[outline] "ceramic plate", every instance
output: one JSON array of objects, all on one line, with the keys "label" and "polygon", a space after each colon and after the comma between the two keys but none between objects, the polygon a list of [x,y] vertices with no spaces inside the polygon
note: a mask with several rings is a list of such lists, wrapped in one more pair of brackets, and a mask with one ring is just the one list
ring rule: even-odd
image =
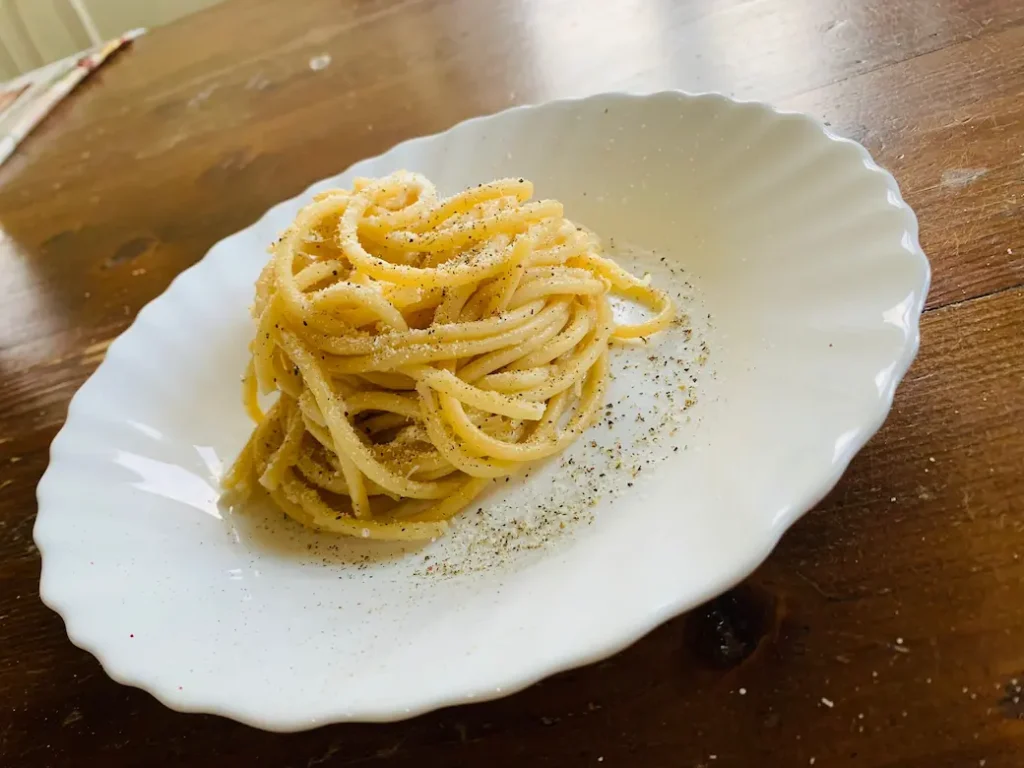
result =
[{"label": "ceramic plate", "polygon": [[[72,401],[38,492],[39,510],[34,535],[42,556],[41,598],[64,618],[71,641],[94,654],[114,680],[143,688],[177,710],[217,713],[270,730],[296,730],[344,720],[391,721],[438,707],[505,695],[557,671],[609,656],[667,619],[714,596],[745,577],[767,556],[783,532],[835,484],[853,455],[883,423],[897,384],[914,357],[930,267],[918,244],[917,224],[891,176],[877,167],[861,146],[834,136],[809,118],[714,95],[663,93],[646,96],[612,94],[514,109],[463,123],[441,134],[405,142],[271,209],[254,225],[223,240],[141,312]],[[423,172],[445,193],[503,176],[532,178],[539,196],[561,199],[569,217],[598,231],[618,259],[671,290],[689,319],[648,344],[616,351],[607,416],[565,455],[536,468],[523,480],[501,485],[460,517],[449,536],[422,547],[400,547],[311,535],[268,508],[230,509],[219,502],[218,479],[251,430],[238,397],[252,327],[247,310],[267,246],[315,192],[365,176],[381,176],[400,168]]]}]

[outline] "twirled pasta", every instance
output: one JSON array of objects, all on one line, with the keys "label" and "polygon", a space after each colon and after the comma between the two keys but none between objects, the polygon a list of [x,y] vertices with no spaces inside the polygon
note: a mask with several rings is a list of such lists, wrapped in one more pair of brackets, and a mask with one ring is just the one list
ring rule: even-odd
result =
[{"label": "twirled pasta", "polygon": [[[351,189],[319,193],[270,249],[272,256],[258,280],[252,313],[258,326],[243,384],[245,406],[257,425],[223,484],[244,496],[262,486],[284,512],[305,525],[335,533],[381,539],[422,539],[441,535],[449,519],[496,479],[565,449],[597,418],[605,390],[610,342],[652,334],[670,324],[676,311],[669,297],[601,256],[598,238],[564,218],[561,204],[551,200],[531,201],[532,183],[509,178],[477,186],[440,201],[431,182],[416,173],[400,172],[379,180],[357,179]],[[607,297],[613,291],[651,308],[652,317],[639,325],[615,325]],[[261,412],[258,394],[278,394],[271,409]]]}]

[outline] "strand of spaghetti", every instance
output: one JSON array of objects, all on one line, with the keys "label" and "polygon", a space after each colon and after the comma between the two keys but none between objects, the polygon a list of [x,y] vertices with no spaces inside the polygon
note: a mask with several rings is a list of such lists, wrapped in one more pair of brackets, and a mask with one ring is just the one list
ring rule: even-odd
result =
[{"label": "strand of spaghetti", "polygon": [[628,292],[623,292],[641,301],[651,307],[656,314],[653,318],[641,323],[628,325],[617,325],[613,333],[613,337],[619,339],[626,339],[644,337],[665,329],[669,326],[676,315],[676,309],[672,300],[666,293],[652,289],[634,289]]},{"label": "strand of spaghetti", "polygon": [[408,424],[399,431],[391,442],[374,446],[374,450],[379,454],[393,450],[407,451],[409,446],[415,446],[420,443],[426,446],[430,445],[429,437],[421,421]]},{"label": "strand of spaghetti", "polygon": [[528,283],[538,279],[549,279],[560,278],[572,280],[580,280],[593,279],[600,276],[585,268],[565,264],[542,267],[530,267],[524,277],[524,282]]},{"label": "strand of spaghetti", "polygon": [[477,322],[485,318],[485,308],[498,294],[501,288],[500,277],[474,286],[475,290],[470,300],[466,302],[458,316],[458,321],[464,323]]},{"label": "strand of spaghetti", "polygon": [[567,392],[563,392],[556,395],[548,401],[547,407],[544,418],[533,425],[533,429],[526,439],[531,440],[551,439],[556,435],[563,415],[569,404],[569,396]]},{"label": "strand of spaghetti", "polygon": [[[312,392],[307,386],[297,401],[300,409],[309,422],[326,429],[327,423]],[[335,389],[340,398],[344,399],[361,390],[353,388],[347,380],[334,380]]]},{"label": "strand of spaghetti", "polygon": [[303,417],[307,432],[327,450],[334,451],[334,444],[329,432],[325,426],[318,424],[310,418],[303,412]]},{"label": "strand of spaghetti", "polygon": [[252,443],[251,438],[243,447],[232,465],[222,479],[221,484],[226,491],[243,500],[249,496],[252,490],[249,483],[249,478],[254,474],[252,464]]},{"label": "strand of spaghetti", "polygon": [[252,490],[252,481],[257,474],[256,469],[261,463],[263,455],[280,442],[281,436],[279,417],[279,403],[275,403],[266,414],[263,421],[259,422],[236,460],[222,481],[222,485],[227,489],[236,489],[244,499]]},{"label": "strand of spaghetti", "polygon": [[382,372],[366,371],[355,375],[375,386],[381,387],[392,390],[415,390],[415,380],[403,375],[392,372]]},{"label": "strand of spaghetti", "polygon": [[251,356],[242,380],[243,402],[247,413],[254,422],[259,423],[265,416],[259,405],[258,398],[258,386],[255,371],[254,359]]},{"label": "strand of spaghetti", "polygon": [[527,259],[526,264],[528,268],[548,267],[564,265],[568,260],[584,253],[589,246],[589,240],[580,236],[571,224],[568,227],[569,231],[565,236],[565,242],[552,247],[534,251]]},{"label": "strand of spaghetti", "polygon": [[[507,330],[513,330],[530,321],[544,307],[544,302],[539,300],[527,304],[511,312],[470,323],[444,321],[425,329],[414,329],[402,332],[373,335],[367,333],[340,337],[323,334],[310,334],[306,337],[310,343],[325,352],[335,355],[364,355],[385,349],[396,349],[417,344],[446,342],[482,338]],[[442,306],[438,311],[445,309],[446,316],[453,310]],[[462,289],[452,289],[450,295]]]},{"label": "strand of spaghetti", "polygon": [[[440,402],[442,410],[456,434],[461,437],[474,452],[500,459],[522,462],[538,460],[562,451],[593,423],[599,410],[604,391],[605,375],[607,371],[607,352],[603,352],[589,373],[580,401],[574,414],[556,439],[549,439],[545,434],[517,444],[493,438],[474,425],[466,416],[461,404],[452,398],[441,397]],[[557,420],[545,414],[549,424],[556,424]]]},{"label": "strand of spaghetti", "polygon": [[275,323],[274,319],[279,301],[276,296],[271,299],[258,319],[256,335],[250,346],[255,375],[257,380],[259,393],[265,395],[275,391],[273,356],[275,345],[271,338],[271,332]]},{"label": "strand of spaghetti", "polygon": [[557,220],[549,219],[546,228],[543,223],[516,237],[513,247],[513,254],[508,265],[508,271],[495,280],[496,288],[495,293],[483,309],[482,316],[497,315],[505,311],[510,305],[511,299],[523,280],[526,270],[526,261],[539,244],[553,234]]},{"label": "strand of spaghetti", "polygon": [[[346,456],[337,455],[332,436],[326,427],[326,420],[320,411],[311,393],[307,389],[298,400],[298,411],[301,417],[304,429],[308,432],[335,457],[340,475],[346,489],[346,495],[350,495],[353,514],[357,517],[368,517],[370,513],[368,497],[370,493],[368,486],[358,469]],[[370,481],[369,486],[378,487],[374,482]]]},{"label": "strand of spaghetti", "polygon": [[293,401],[288,399],[283,407],[281,418],[285,424],[284,438],[281,443],[271,455],[259,478],[259,483],[270,491],[278,487],[283,471],[293,464],[297,458],[298,450],[302,436],[305,431],[302,415]]},{"label": "strand of spaghetti", "polygon": [[[461,368],[458,372],[458,376],[465,381],[472,383],[481,377],[497,370],[517,360],[523,356],[543,346],[563,330],[565,324],[552,323],[544,328],[541,332],[518,344],[506,347],[478,357]],[[579,311],[579,304],[572,306],[573,318]]]},{"label": "strand of spaghetti", "polygon": [[407,517],[403,522],[425,522],[446,521],[461,511],[493,481],[489,478],[469,478],[455,493],[424,511]]},{"label": "strand of spaghetti", "polygon": [[438,480],[449,476],[459,471],[442,457],[445,466],[434,469],[419,469],[409,474],[416,475],[419,479],[428,480]]},{"label": "strand of spaghetti", "polygon": [[[367,436],[373,436],[388,430],[406,426],[409,420],[407,417],[397,413],[383,413],[365,421],[360,424],[360,428]],[[417,407],[417,417],[419,416]]]},{"label": "strand of spaghetti", "polygon": [[318,202],[325,199],[333,197],[342,197],[347,199],[351,194],[349,190],[338,188],[332,188],[320,192],[313,195],[313,201]]},{"label": "strand of spaghetti", "polygon": [[[459,264],[446,262],[435,268],[420,268],[394,264],[372,255],[361,244],[358,232],[359,224],[371,201],[370,187],[352,199],[341,216],[338,233],[338,244],[345,256],[358,268],[373,278],[402,285],[416,285],[426,287],[464,285],[493,277],[500,273],[512,252],[506,247],[488,257],[487,248],[473,260]],[[434,231],[425,235],[388,233],[386,242],[393,247],[418,252],[454,251],[472,242],[520,232],[536,221],[561,215],[561,205],[552,201],[524,205],[512,211],[502,211],[489,217],[450,229]]]},{"label": "strand of spaghetti", "polygon": [[497,234],[513,235],[526,231],[530,225],[551,218],[560,218],[563,212],[561,203],[551,200],[542,200],[512,208],[502,208],[488,215],[456,222],[451,226],[421,233],[391,232],[386,237],[386,241],[391,247],[424,253],[447,252],[463,248],[469,244],[486,240]]},{"label": "strand of spaghetti", "polygon": [[[425,288],[415,287],[415,292],[419,295],[416,300],[406,304],[398,304],[404,313],[415,313],[430,309],[435,309],[441,302],[444,296],[444,291],[442,287]],[[397,294],[398,290],[405,291],[411,289],[406,286],[393,286],[394,291],[388,291],[384,293],[394,295],[396,301],[401,302],[405,294]]]},{"label": "strand of spaghetti", "polygon": [[419,287],[384,284],[379,287],[384,298],[393,305],[403,311],[411,307],[416,308],[423,308],[424,292]]},{"label": "strand of spaghetti", "polygon": [[345,335],[362,329],[368,326],[375,326],[379,321],[379,315],[373,311],[360,307],[337,308],[324,315],[321,320],[305,321],[306,326],[312,326],[317,332],[328,332],[339,335]]},{"label": "strand of spaghetti", "polygon": [[301,413],[310,421],[322,428],[326,428],[326,422],[323,416],[320,412],[312,393],[307,390],[298,398],[298,405]]},{"label": "strand of spaghetti", "polygon": [[421,415],[418,405],[413,398],[391,393],[376,391],[367,391],[353,394],[346,401],[350,415],[355,415],[369,410],[382,411],[399,414],[408,419],[419,419]]},{"label": "strand of spaghetti", "polygon": [[598,314],[597,325],[591,334],[589,342],[585,342],[572,356],[559,366],[559,372],[536,387],[519,393],[520,398],[526,400],[545,400],[566,389],[582,379],[585,374],[597,360],[600,355],[606,351],[612,328],[611,312],[607,302],[601,302],[598,306]]},{"label": "strand of spaghetti", "polygon": [[301,295],[294,281],[294,268],[295,254],[316,224],[332,215],[339,215],[347,207],[348,197],[330,196],[316,201],[300,211],[293,223],[271,247],[273,258],[271,262],[277,289],[293,289],[286,298],[289,303],[297,307],[301,306]]},{"label": "strand of spaghetti", "polygon": [[339,272],[345,272],[345,267],[341,261],[333,259],[325,261],[316,261],[302,268],[295,276],[295,283],[300,291],[305,291],[316,284],[334,277],[338,276]]},{"label": "strand of spaghetti", "polygon": [[[414,218],[422,212],[431,209],[438,204],[436,188],[426,177],[418,173],[402,170],[391,175],[400,183],[391,189],[392,194],[388,197],[377,197],[375,203],[380,210],[374,216],[367,216],[367,222],[392,222],[391,227],[399,226],[402,219],[394,220],[389,217],[396,215]],[[363,191],[374,185],[379,180],[371,178],[358,178],[353,185],[353,194]]]},{"label": "strand of spaghetti", "polygon": [[[335,444],[334,452],[337,457],[342,475],[348,488],[354,517],[365,520],[371,517],[372,513],[370,506],[364,475],[351,457],[338,449],[333,431],[331,437]],[[390,490],[387,486],[383,486],[385,491]]]},{"label": "strand of spaghetti", "polygon": [[577,311],[573,316],[568,326],[563,330],[549,343],[517,359],[506,366],[508,371],[519,371],[533,368],[544,365],[557,358],[571,349],[575,348],[591,330],[597,322],[597,312],[592,305],[587,305],[587,311]]},{"label": "strand of spaghetti", "polygon": [[271,355],[272,363],[273,381],[274,385],[279,391],[296,400],[302,393],[303,384],[301,378],[290,363],[282,354],[280,350],[275,348]]},{"label": "strand of spaghetti", "polygon": [[347,282],[352,284],[367,287],[373,285],[382,286],[382,283],[375,283],[369,276],[354,269],[352,270]]},{"label": "strand of spaghetti", "polygon": [[392,263],[368,253],[360,242],[357,233],[343,220],[339,235],[339,245],[348,259],[367,274],[379,280],[401,285],[418,286],[426,288],[441,287],[453,287],[470,284],[494,277],[502,272],[511,252],[506,242],[496,239],[486,243],[476,251],[467,252],[460,260],[442,263],[434,267],[418,267]]},{"label": "strand of spaghetti", "polygon": [[384,350],[378,354],[348,357],[333,357],[327,360],[327,369],[333,375],[379,371],[393,371],[410,366],[439,361],[471,357],[521,343],[549,325],[554,324],[564,325],[569,315],[568,302],[558,301],[548,305],[526,324],[494,336],[479,339],[432,344],[412,345],[393,350]]},{"label": "strand of spaghetti", "polygon": [[509,435],[523,431],[525,423],[533,423],[522,420],[512,419],[496,414],[489,414],[476,410],[471,410],[468,415],[471,421],[492,436]]},{"label": "strand of spaghetti", "polygon": [[442,289],[443,297],[432,319],[432,326],[437,327],[447,326],[457,324],[463,307],[477,287],[472,284]]},{"label": "strand of spaghetti", "polygon": [[[344,402],[332,389],[313,354],[306,349],[298,337],[288,331],[278,331],[278,342],[298,367],[325,420],[334,445],[334,450],[343,464],[348,459],[362,472],[383,488],[403,496],[426,499],[441,498],[451,492],[451,485],[443,483],[426,483],[409,480],[399,476],[379,463],[361,440],[348,420]],[[353,481],[346,476],[349,487],[353,487]]]},{"label": "strand of spaghetti", "polygon": [[[499,439],[511,443],[520,443],[528,432],[527,424],[536,424],[538,422],[527,422],[515,420],[506,420],[501,424],[478,424],[482,431],[495,439]],[[471,422],[476,423],[475,419],[470,417]]]},{"label": "strand of spaghetti", "polygon": [[399,331],[409,330],[403,314],[381,294],[379,290],[369,286],[346,283],[335,283],[311,294],[309,298],[302,297],[309,307],[300,314],[317,320],[316,325],[322,327],[330,324],[329,319],[319,319],[346,305],[374,313],[386,325]]},{"label": "strand of spaghetti", "polygon": [[548,240],[556,233],[557,219],[548,219],[531,228],[525,233],[517,235],[513,243],[513,251],[504,271],[492,280],[480,283],[471,299],[466,305],[460,317],[462,322],[471,322],[504,310],[508,307],[512,295],[523,280],[528,280],[531,274],[526,269],[526,263],[535,249]]},{"label": "strand of spaghetti", "polygon": [[[328,430],[310,419],[304,412],[303,420],[306,431],[329,452],[337,466],[335,474],[335,479],[338,486],[344,488],[344,494],[353,496],[353,514],[355,514],[357,502],[361,511],[365,512],[368,504],[368,497],[374,495],[385,495],[398,499],[400,495],[380,486],[371,480],[366,479],[351,462],[335,453],[334,442]],[[348,479],[351,475],[354,479],[355,495],[351,492]]]},{"label": "strand of spaghetti", "polygon": [[263,313],[273,294],[276,290],[274,279],[275,272],[273,258],[263,268],[255,284],[255,295],[253,304],[250,311],[251,315],[254,319],[258,319]]},{"label": "strand of spaghetti", "polygon": [[481,478],[491,478],[509,475],[515,470],[515,464],[507,462],[478,457],[467,452],[450,433],[450,428],[443,420],[433,391],[425,385],[420,384],[417,391],[420,393],[425,425],[431,441],[444,458],[465,474]]},{"label": "strand of spaghetti", "polygon": [[252,449],[251,475],[247,479],[247,485],[254,490],[260,486],[258,481],[267,464],[269,458],[281,443],[284,437],[283,424],[280,419],[275,419],[270,423],[262,441],[253,444]]},{"label": "strand of spaghetti", "polygon": [[634,338],[648,335],[664,329],[670,324],[676,313],[674,304],[668,294],[650,287],[649,279],[643,280],[639,279],[620,267],[612,261],[593,254],[587,254],[580,259],[589,269],[607,279],[617,293],[637,300],[649,307],[655,313],[655,317],[639,324],[618,326],[613,334],[615,338]]},{"label": "strand of spaghetti", "polygon": [[327,332],[345,332],[336,320],[332,321],[327,310],[341,303],[347,303],[374,311],[387,325],[400,330],[406,330],[407,326],[400,312],[385,299],[379,292],[368,286],[349,283],[335,283],[314,293],[312,299],[307,297],[297,284],[294,272],[296,241],[301,237],[303,224],[338,211],[340,198],[331,197],[315,203],[299,214],[295,224],[289,229],[275,247],[274,266],[278,293],[282,296],[285,308],[291,315],[304,317],[316,327]]},{"label": "strand of spaghetti", "polygon": [[608,289],[607,283],[599,279],[589,278],[575,278],[564,276],[531,280],[518,288],[509,303],[509,308],[514,309],[540,298],[552,295],[600,295],[606,293]]},{"label": "strand of spaghetti", "polygon": [[502,392],[513,392],[537,386],[551,376],[551,370],[546,366],[541,367],[531,367],[527,370],[518,370],[492,374],[483,377],[474,383],[481,389]]},{"label": "strand of spaghetti", "polygon": [[357,520],[338,515],[331,507],[323,502],[318,493],[293,477],[286,476],[280,491],[271,492],[272,498],[287,514],[308,526],[346,535],[384,540],[419,540],[440,537],[447,529],[446,521],[402,521],[398,524],[368,520]]},{"label": "strand of spaghetti", "polygon": [[419,233],[429,229],[435,229],[452,217],[467,213],[477,205],[503,197],[514,197],[520,204],[533,196],[533,185],[525,180],[502,179],[467,189],[431,206],[427,205],[417,208],[410,206],[397,211],[375,216],[366,217],[361,223],[360,233],[386,234],[390,231],[401,230]]},{"label": "strand of spaghetti", "polygon": [[264,464],[267,456],[274,451],[283,439],[284,434],[281,416],[283,407],[279,399],[268,411],[265,419],[254,431],[251,440],[253,447],[252,457],[254,466],[260,466]]},{"label": "strand of spaghetti", "polygon": [[435,475],[438,477],[442,477],[456,470],[431,444],[431,449],[413,458],[409,471],[409,476],[416,475],[422,476],[429,475]]},{"label": "strand of spaghetti", "polygon": [[427,367],[405,369],[419,382],[437,391],[455,398],[461,402],[489,413],[499,414],[518,419],[537,420],[543,416],[544,408],[542,404],[517,397],[503,394],[499,392],[484,390],[467,383],[448,371],[432,369]]},{"label": "strand of spaghetti", "polygon": [[439,394],[438,399],[439,408],[444,420],[458,438],[462,438],[467,453],[474,455],[513,462],[531,461],[551,455],[557,451],[554,441],[536,441],[526,444],[522,443],[514,444],[489,435],[471,422],[459,401],[447,394]]},{"label": "strand of spaghetti", "polygon": [[[304,451],[299,453],[296,461],[292,468],[313,484],[335,494],[349,496],[350,492],[346,481],[340,470],[340,465],[327,467],[313,457],[312,452]],[[384,490],[371,481],[367,481],[365,487],[368,496],[390,496],[397,498]]]}]

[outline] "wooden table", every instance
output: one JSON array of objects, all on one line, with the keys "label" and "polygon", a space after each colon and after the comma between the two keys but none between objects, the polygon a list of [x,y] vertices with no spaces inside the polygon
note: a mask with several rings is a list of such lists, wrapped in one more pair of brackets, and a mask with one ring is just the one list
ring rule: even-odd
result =
[{"label": "wooden table", "polygon": [[[891,766],[922,768],[1024,766],[1024,434],[1024,2],[1009,0],[605,0],[413,0],[283,3],[273,0],[237,0],[150,34],[96,74],[53,113],[0,172],[0,760],[2,766],[392,766]],[[70,397],[139,309],[219,239],[249,224],[272,204],[402,139],[515,104],[608,90],[714,89],[813,113],[864,145],[895,174],[921,221],[921,241],[935,268],[919,359],[898,393],[893,414],[826,501],[794,527],[765,565],[743,585],[602,663],[558,676],[506,700],[438,712],[391,726],[336,726],[290,736],[266,734],[219,718],[172,713],[143,692],[113,684],[92,657],[69,644],[60,621],[38,599],[39,557],[31,538],[37,484]]]}]

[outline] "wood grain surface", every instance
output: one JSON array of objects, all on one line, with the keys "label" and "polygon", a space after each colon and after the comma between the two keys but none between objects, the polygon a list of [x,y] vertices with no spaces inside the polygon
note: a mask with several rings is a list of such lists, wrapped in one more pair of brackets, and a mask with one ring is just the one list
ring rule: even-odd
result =
[{"label": "wood grain surface", "polygon": [[[1024,298],[1024,3],[1011,0],[607,0],[412,0],[282,3],[275,0],[233,0],[140,39],[61,104],[0,171],[0,766],[417,766],[857,766],[865,768],[1017,768],[1024,764]],[[712,89],[813,113],[864,145],[895,174],[921,221],[921,241],[935,268],[919,358],[900,390],[889,422],[856,459],[835,491],[791,530],[771,557],[747,582],[604,662],[557,676],[505,700],[437,712],[390,726],[334,726],[288,737],[264,733],[215,717],[174,714],[145,693],[110,682],[92,657],[70,645],[59,618],[38,601],[39,556],[31,540],[36,486],[70,398],[139,309],[216,242],[313,182],[406,138],[443,129],[461,119],[516,104],[617,89]],[[317,56],[330,56],[328,67],[310,68]]]}]

